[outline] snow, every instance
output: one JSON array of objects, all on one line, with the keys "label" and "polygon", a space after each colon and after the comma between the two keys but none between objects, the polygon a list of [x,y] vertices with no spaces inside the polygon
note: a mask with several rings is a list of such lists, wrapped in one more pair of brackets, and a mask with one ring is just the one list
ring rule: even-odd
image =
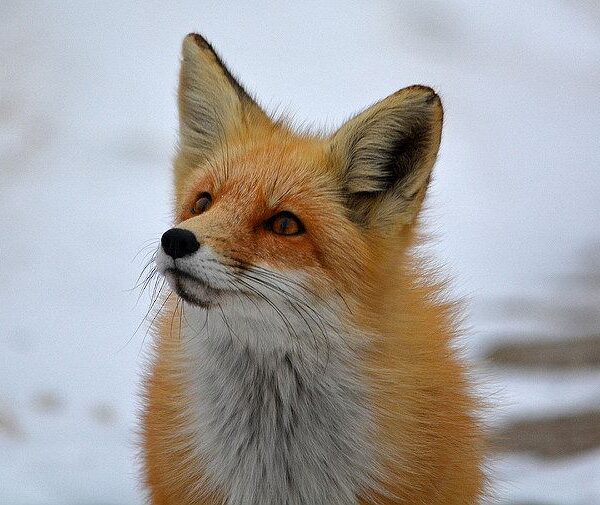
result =
[{"label": "snow", "polygon": [[[445,102],[445,134],[427,212],[428,229],[437,237],[430,248],[454,277],[455,294],[470,299],[468,353],[476,358],[503,335],[522,333],[557,336],[600,328],[598,287],[578,283],[565,288],[556,279],[600,269],[598,262],[584,263],[585,255],[597,256],[600,239],[600,141],[600,17],[592,2],[546,1],[488,3],[478,7],[465,0],[438,2],[256,2],[250,3],[216,2],[21,2],[5,0],[0,7],[0,422],[0,504],[132,504],[144,502],[136,460],[136,418],[139,384],[148,339],[135,329],[144,316],[148,300],[131,291],[143,263],[135,254],[170,225],[169,165],[176,131],[175,93],[180,43],[184,34],[198,30],[211,40],[244,83],[268,108],[292,111],[297,121],[331,128],[358,110],[407,84],[433,84]],[[600,501],[600,453],[552,464],[520,457],[490,462],[498,500],[581,505]],[[598,373],[534,376],[500,371],[485,376],[485,391],[493,391],[500,419],[600,405]]]}]

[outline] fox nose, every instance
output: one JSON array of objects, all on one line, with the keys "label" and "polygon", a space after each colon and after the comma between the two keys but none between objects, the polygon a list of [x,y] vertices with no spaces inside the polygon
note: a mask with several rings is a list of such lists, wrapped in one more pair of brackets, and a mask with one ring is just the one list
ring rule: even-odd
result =
[{"label": "fox nose", "polygon": [[165,252],[174,259],[180,258],[191,254],[195,252],[200,248],[200,244],[193,233],[188,230],[177,228],[171,228],[162,235],[161,242],[162,247]]}]

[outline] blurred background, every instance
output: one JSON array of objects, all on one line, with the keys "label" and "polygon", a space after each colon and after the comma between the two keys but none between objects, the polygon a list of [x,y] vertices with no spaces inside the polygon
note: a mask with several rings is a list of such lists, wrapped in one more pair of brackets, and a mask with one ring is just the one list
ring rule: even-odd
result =
[{"label": "blurred background", "polygon": [[105,2],[1,0],[0,5],[0,503],[14,505],[130,505],[143,503],[144,494],[138,483],[136,420],[140,379],[150,338],[143,322],[149,299],[132,289],[144,262],[145,246],[170,226],[170,164],[176,133],[176,86],[181,38],[194,30],[210,39],[231,68],[267,109],[291,111],[298,122],[333,127],[364,107],[406,85],[423,82],[438,89],[446,110],[444,137],[426,214],[426,228],[435,236],[428,248],[453,278],[453,296],[464,298],[468,332],[463,344],[477,371],[480,392],[494,407],[487,416],[496,448],[488,463],[495,504],[581,505],[600,504],[600,4],[595,0],[472,2],[466,0],[424,1],[231,2],[185,1]]}]

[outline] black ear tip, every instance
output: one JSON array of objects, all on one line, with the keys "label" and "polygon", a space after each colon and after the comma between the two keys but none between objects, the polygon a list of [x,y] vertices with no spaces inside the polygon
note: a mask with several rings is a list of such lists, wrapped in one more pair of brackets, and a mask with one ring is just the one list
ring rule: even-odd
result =
[{"label": "black ear tip", "polygon": [[192,43],[202,49],[207,49],[213,51],[212,47],[208,41],[201,35],[197,33],[189,33],[184,39],[184,45],[187,43]]},{"label": "black ear tip", "polygon": [[434,89],[428,86],[424,85],[413,85],[403,89],[399,92],[407,92],[414,95],[417,95],[424,100],[425,103],[430,104],[435,104],[433,103],[441,104],[441,99]]},{"label": "black ear tip", "polygon": [[437,103],[441,103],[441,100],[438,94],[431,90],[432,92],[426,99],[426,103],[430,104]]}]

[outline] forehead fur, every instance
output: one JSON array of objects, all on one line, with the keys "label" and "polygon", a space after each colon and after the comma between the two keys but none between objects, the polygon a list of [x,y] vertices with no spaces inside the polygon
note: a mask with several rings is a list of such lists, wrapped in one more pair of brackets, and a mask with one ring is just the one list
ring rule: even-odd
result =
[{"label": "forehead fur", "polygon": [[[285,202],[305,197],[340,200],[341,185],[335,165],[329,154],[328,144],[316,137],[300,137],[280,132],[256,139],[256,131],[254,138],[235,142],[230,141],[205,161],[181,171],[187,175],[176,180],[177,206],[183,205],[193,192],[209,191],[217,195],[222,192],[231,191],[247,194],[260,193],[269,207],[275,208]],[[190,161],[180,155],[175,163],[182,164]],[[324,199],[318,204],[325,205]]]}]

